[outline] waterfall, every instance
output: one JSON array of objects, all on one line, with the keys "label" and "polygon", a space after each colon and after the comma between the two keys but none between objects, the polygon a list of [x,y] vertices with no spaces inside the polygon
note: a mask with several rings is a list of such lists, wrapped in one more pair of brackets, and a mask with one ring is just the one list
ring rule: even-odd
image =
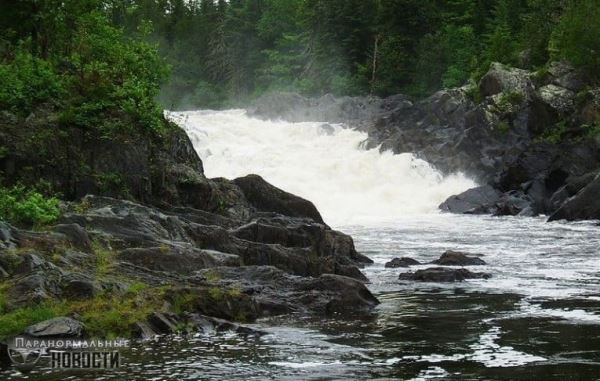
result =
[{"label": "waterfall", "polygon": [[467,190],[477,184],[460,173],[444,177],[426,162],[409,153],[396,155],[376,149],[366,150],[360,145],[367,137],[366,133],[332,124],[310,122],[294,123],[279,121],[265,121],[248,117],[244,110],[204,111],[168,113],[169,117],[185,129],[203,162],[207,177],[223,177],[231,179],[253,173],[257,174],[277,187],[310,200],[316,205],[326,222],[334,226],[361,224],[366,225],[392,220],[399,216],[438,213],[437,206],[449,196]]}]

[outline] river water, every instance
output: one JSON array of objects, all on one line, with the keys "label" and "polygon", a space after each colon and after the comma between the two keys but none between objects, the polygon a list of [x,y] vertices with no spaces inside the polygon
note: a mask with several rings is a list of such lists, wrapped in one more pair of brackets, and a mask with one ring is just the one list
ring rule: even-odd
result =
[{"label": "river water", "polygon": [[[170,115],[186,129],[204,163],[207,176],[235,177],[256,172],[277,186],[312,200],[330,225],[353,236],[358,250],[376,262],[363,270],[370,280],[369,288],[382,302],[371,315],[360,319],[289,316],[262,320],[251,326],[266,333],[258,337],[224,333],[215,336],[169,337],[135,345],[125,356],[123,369],[110,373],[49,373],[41,368],[25,376],[16,372],[3,373],[6,379],[55,380],[265,380],[355,380],[360,379],[403,380],[600,380],[600,227],[596,222],[546,223],[544,218],[467,216],[440,214],[436,206],[448,196],[472,187],[476,183],[460,174],[444,178],[426,163],[408,155],[394,155],[361,149],[362,133],[339,126],[324,126],[320,123],[266,122],[248,118],[241,109],[217,112],[205,111]],[[410,256],[422,262],[434,260],[448,248],[481,254],[487,264],[476,269],[491,273],[493,278],[452,284],[399,282],[398,274],[408,269],[386,269],[383,264],[394,257]]]}]

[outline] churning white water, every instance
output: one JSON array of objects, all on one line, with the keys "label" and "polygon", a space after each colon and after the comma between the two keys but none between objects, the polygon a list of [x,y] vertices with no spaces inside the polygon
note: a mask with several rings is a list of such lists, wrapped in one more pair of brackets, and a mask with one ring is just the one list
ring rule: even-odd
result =
[{"label": "churning white water", "polygon": [[340,126],[314,122],[296,123],[265,121],[247,117],[245,110],[211,111],[206,110],[168,114],[188,133],[196,150],[203,161],[207,177],[233,178],[255,173],[282,189],[312,201],[329,224],[336,226],[351,224],[373,224],[407,215],[435,213],[438,205],[451,195],[459,193],[475,185],[473,181],[460,174],[444,177],[427,163],[409,154],[394,155],[390,152],[380,153],[378,149],[368,150],[361,148],[361,143],[368,137],[365,133]]}]

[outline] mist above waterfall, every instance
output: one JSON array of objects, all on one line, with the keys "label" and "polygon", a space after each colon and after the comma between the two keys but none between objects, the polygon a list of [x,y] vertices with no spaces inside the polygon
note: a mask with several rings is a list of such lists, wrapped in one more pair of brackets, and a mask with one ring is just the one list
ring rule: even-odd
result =
[{"label": "mist above waterfall", "polygon": [[448,197],[475,186],[474,182],[460,174],[444,177],[427,163],[409,154],[394,155],[390,152],[380,152],[376,149],[368,150],[361,148],[361,142],[367,138],[365,133],[340,126],[314,122],[298,123],[267,121],[249,118],[243,109],[222,111],[195,111],[169,114],[172,118],[186,130],[196,150],[203,161],[207,177],[235,178],[252,173],[260,175],[275,186],[312,201],[322,214],[326,222],[334,226],[357,224],[373,224],[407,215],[438,213],[437,206]]}]

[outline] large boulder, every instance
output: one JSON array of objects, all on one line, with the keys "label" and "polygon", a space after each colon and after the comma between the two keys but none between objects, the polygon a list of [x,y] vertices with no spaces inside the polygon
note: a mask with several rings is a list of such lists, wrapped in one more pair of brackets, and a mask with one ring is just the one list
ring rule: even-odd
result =
[{"label": "large boulder", "polygon": [[554,213],[550,216],[549,221],[562,220],[567,220],[571,221],[575,220],[600,219],[600,175],[597,175],[592,181],[574,196],[563,203],[561,207]]},{"label": "large boulder", "polygon": [[445,212],[460,214],[489,214],[495,212],[495,204],[500,200],[501,192],[500,192],[489,185],[482,186],[470,189],[458,195],[452,196],[439,205],[439,209]]},{"label": "large boulder", "polygon": [[528,121],[528,127],[531,133],[535,135],[540,135],[560,121],[565,120],[567,116],[573,113],[576,93],[570,90],[553,84],[549,84],[538,89],[533,97],[531,104],[531,112]]},{"label": "large boulder", "polygon": [[249,175],[247,176],[238,178],[232,181],[240,188],[251,205],[259,211],[266,212],[274,212],[293,217],[305,217],[310,218],[319,223],[324,223],[320,214],[312,202],[284,191],[268,183],[261,177],[257,175]]},{"label": "large boulder", "polygon": [[497,62],[495,62],[490,65],[490,69],[488,71],[481,79],[479,83],[479,90],[481,95],[485,97],[501,93],[519,93],[528,96],[532,93],[533,87],[529,72],[525,70],[509,67]]}]

